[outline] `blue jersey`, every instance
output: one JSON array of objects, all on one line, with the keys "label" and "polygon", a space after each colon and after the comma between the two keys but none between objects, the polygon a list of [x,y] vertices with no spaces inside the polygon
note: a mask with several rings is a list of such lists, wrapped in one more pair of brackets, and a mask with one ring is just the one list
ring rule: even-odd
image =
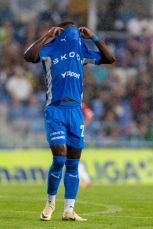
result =
[{"label": "blue jersey", "polygon": [[83,65],[87,63],[91,63],[98,64],[101,59],[100,52],[89,50],[87,46],[85,41],[81,38],[79,30],[75,27],[68,27],[58,36],[42,47],[39,53],[39,56],[42,62],[45,73],[46,88],[47,100],[47,105],[65,99],[63,98],[68,98],[80,103],[82,102],[83,90]]}]

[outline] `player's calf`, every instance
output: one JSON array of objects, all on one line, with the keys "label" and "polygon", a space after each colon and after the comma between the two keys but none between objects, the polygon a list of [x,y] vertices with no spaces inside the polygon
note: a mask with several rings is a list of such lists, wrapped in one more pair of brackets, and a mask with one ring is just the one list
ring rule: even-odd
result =
[{"label": "player's calf", "polygon": [[61,180],[62,174],[62,169],[64,165],[66,160],[66,156],[54,156],[53,158],[53,162],[48,173],[48,186],[47,193],[48,193],[47,197],[47,201],[46,205],[44,209],[40,215],[40,219],[43,220],[47,221],[51,219],[52,215],[55,210],[55,208],[56,194]]}]

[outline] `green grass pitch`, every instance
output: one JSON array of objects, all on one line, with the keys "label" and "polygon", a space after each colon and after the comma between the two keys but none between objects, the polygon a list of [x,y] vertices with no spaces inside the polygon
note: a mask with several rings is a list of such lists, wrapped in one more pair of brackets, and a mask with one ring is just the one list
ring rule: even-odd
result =
[{"label": "green grass pitch", "polygon": [[0,186],[0,229],[62,229],[60,228],[69,229],[78,228],[85,229],[109,229],[113,228],[118,229],[124,229],[128,228],[131,229],[136,228],[145,229],[149,229],[153,228],[153,186],[137,186],[101,185],[94,185],[88,188],[80,188],[75,208],[76,212],[88,219],[88,222],[63,222],[61,218],[63,210],[63,185],[60,186],[57,198],[56,210],[51,221],[45,222],[39,220],[39,215],[44,206],[46,200],[45,189],[46,189],[45,184],[14,184],[10,185],[4,184]]},{"label": "green grass pitch", "polygon": [[[120,175],[125,176],[125,171],[132,175],[136,170],[136,174],[141,177],[142,184],[132,178],[132,182],[127,184],[127,180],[121,180],[122,183],[116,182],[115,184],[98,182],[98,179],[90,188],[84,188],[80,187],[75,207],[76,212],[83,217],[87,218],[88,222],[63,222],[61,219],[63,211],[64,201],[63,202],[64,190],[62,182],[57,197],[56,210],[51,221],[47,222],[40,221],[39,218],[40,213],[44,207],[46,200],[46,184],[41,182],[13,182],[9,184],[3,181],[4,176],[0,176],[1,181],[0,186],[0,229],[85,229],[148,229],[153,229],[153,168],[153,157],[152,150],[145,150],[105,149],[90,149],[85,151],[82,158],[87,162],[92,174],[96,176],[96,168],[101,169],[100,165],[106,161],[115,162],[109,169],[108,167],[107,175],[114,176],[114,172],[120,170]],[[51,159],[49,150],[20,150],[13,152],[5,151],[0,153],[0,167],[10,168],[11,175],[16,176],[12,166],[21,166],[25,168],[40,166],[47,169],[50,164]],[[102,170],[97,170],[100,174]],[[143,185],[142,185],[144,181],[148,181]],[[131,167],[127,166],[130,162]]]}]

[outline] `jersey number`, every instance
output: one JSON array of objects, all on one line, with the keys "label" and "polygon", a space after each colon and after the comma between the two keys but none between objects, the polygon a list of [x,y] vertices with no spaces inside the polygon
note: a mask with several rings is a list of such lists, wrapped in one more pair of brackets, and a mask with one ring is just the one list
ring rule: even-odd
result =
[{"label": "jersey number", "polygon": [[81,135],[81,137],[84,137],[84,125],[80,125],[80,129],[82,130]]}]

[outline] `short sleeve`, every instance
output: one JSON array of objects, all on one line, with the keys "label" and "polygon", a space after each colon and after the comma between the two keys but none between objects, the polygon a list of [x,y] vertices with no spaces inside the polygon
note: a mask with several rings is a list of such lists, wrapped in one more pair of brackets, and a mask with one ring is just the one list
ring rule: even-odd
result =
[{"label": "short sleeve", "polygon": [[51,52],[50,51],[51,46],[50,45],[48,42],[47,44],[46,44],[41,48],[39,52],[39,56],[40,60],[41,60],[46,57],[49,57]]},{"label": "short sleeve", "polygon": [[100,62],[102,57],[100,53],[100,52],[89,49],[85,41],[82,39],[81,45],[82,47],[83,56],[84,60],[83,59],[83,64],[91,63],[94,64],[99,65]]}]

